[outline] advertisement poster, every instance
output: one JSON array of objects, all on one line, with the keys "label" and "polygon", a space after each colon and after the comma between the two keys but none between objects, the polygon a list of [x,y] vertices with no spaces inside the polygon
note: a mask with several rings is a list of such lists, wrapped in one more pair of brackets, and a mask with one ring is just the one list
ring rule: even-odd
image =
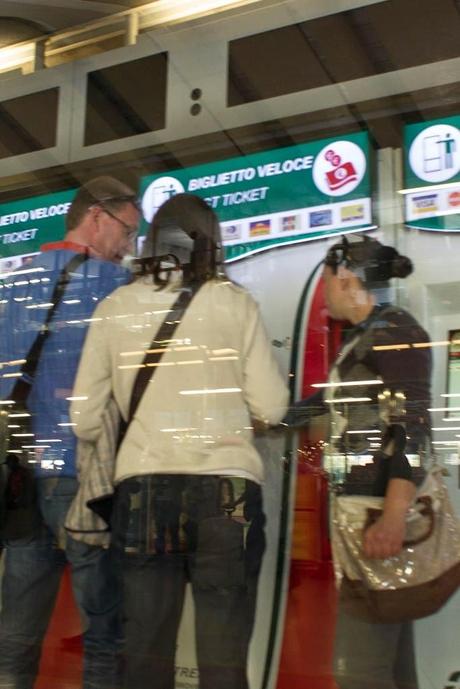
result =
[{"label": "advertisement poster", "polygon": [[340,139],[326,139],[221,161],[145,177],[141,184],[142,207],[146,227],[161,204],[173,195],[184,192],[197,194],[205,199],[216,212],[221,222],[226,261],[232,261],[277,246],[321,238],[355,229],[368,229],[372,226],[370,162],[368,136],[366,132],[345,135]]},{"label": "advertisement poster", "polygon": [[405,173],[404,177],[405,189],[405,217],[407,226],[422,229],[436,231],[460,231],[460,115],[448,118],[405,126],[404,141]]}]

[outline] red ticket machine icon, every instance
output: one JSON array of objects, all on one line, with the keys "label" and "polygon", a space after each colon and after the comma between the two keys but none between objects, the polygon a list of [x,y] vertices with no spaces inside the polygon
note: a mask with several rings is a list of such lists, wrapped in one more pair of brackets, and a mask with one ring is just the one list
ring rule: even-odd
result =
[{"label": "red ticket machine icon", "polygon": [[339,165],[326,173],[327,184],[331,190],[336,190],[357,179],[357,172],[352,162],[346,162]]}]

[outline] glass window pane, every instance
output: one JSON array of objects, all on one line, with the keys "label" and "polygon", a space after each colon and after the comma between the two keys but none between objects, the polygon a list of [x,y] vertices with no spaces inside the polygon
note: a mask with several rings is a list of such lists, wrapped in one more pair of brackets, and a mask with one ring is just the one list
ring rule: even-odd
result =
[{"label": "glass window pane", "polygon": [[165,126],[167,63],[167,52],[154,55],[88,73],[87,90],[87,103],[84,145],[91,145],[161,129]]},{"label": "glass window pane", "polygon": [[58,87],[0,102],[0,158],[4,158],[42,150],[53,147],[56,143],[56,133],[59,92]]}]

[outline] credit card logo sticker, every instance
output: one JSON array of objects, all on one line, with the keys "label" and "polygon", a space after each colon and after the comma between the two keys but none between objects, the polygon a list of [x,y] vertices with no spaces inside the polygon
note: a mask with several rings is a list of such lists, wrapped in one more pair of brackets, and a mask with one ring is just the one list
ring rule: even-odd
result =
[{"label": "credit card logo sticker", "polygon": [[300,229],[299,222],[299,215],[288,215],[290,216],[285,216],[281,218],[281,232],[291,232],[296,231]]},{"label": "credit card logo sticker", "polygon": [[345,206],[340,209],[341,218],[342,222],[347,222],[359,220],[363,220],[365,215],[364,207],[363,204],[354,204],[352,205]]},{"label": "credit card logo sticker", "polygon": [[452,191],[448,196],[448,202],[449,206],[455,208],[459,207],[460,209],[460,191]]},{"label": "credit card logo sticker", "polygon": [[414,213],[422,214],[431,213],[438,211],[438,202],[437,204],[438,194],[426,194],[421,196],[416,196],[412,198],[413,210]]},{"label": "credit card logo sticker", "polygon": [[313,166],[313,180],[316,186],[320,191],[328,196],[339,196],[350,193],[359,185],[363,178],[366,170],[366,159],[362,150],[357,144],[347,141],[336,141],[324,147],[316,157]]},{"label": "credit card logo sticker", "polygon": [[222,226],[221,228],[223,241],[229,241],[234,240],[241,239],[242,233],[241,229],[241,225],[237,224]]},{"label": "credit card logo sticker", "polygon": [[310,227],[317,227],[326,226],[332,224],[332,210],[320,210],[318,211],[313,211],[309,213],[309,223]]},{"label": "credit card logo sticker", "polygon": [[260,220],[249,223],[249,233],[251,237],[255,237],[267,235],[271,234],[271,221],[268,219],[264,220]]}]

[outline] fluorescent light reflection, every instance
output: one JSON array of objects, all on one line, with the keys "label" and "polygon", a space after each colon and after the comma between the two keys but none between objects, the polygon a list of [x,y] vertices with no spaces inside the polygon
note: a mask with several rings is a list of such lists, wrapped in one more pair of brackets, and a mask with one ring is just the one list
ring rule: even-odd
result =
[{"label": "fluorescent light reflection", "polygon": [[449,188],[458,187],[458,182],[453,182],[449,183],[444,183],[440,184],[423,186],[414,188],[401,189],[396,192],[402,195],[406,195],[411,193],[415,193],[427,191],[434,191]]},{"label": "fluorescent light reflection", "polygon": [[[36,272],[44,272],[46,268],[40,267],[36,268],[20,270],[1,274],[3,279],[10,277],[15,277],[19,275],[28,274]],[[46,281],[49,281],[49,277],[47,280]],[[43,281],[45,281],[45,280],[44,278]]]},{"label": "fluorescent light reflection", "polygon": [[188,360],[185,360],[176,362],[177,364],[178,365],[189,365],[202,364],[205,362],[202,360],[194,360],[186,361]]},{"label": "fluorescent light reflection", "polygon": [[29,309],[34,309],[49,308],[53,306],[53,303],[42,303],[40,304],[35,304],[27,305],[26,308]]},{"label": "fluorescent light reflection", "polygon": [[242,388],[217,388],[213,389],[189,390],[183,390],[178,394],[185,395],[199,395],[218,394],[237,393],[242,392]]},{"label": "fluorescent light reflection", "polygon": [[460,407],[439,407],[437,408],[428,408],[428,411],[432,412],[449,411],[460,411]]},{"label": "fluorescent light reflection", "polygon": [[377,351],[396,350],[401,350],[410,349],[410,345],[408,344],[398,344],[394,345],[379,345],[373,346],[373,350]]},{"label": "fluorescent light reflection", "polygon": [[315,383],[310,387],[319,388],[335,388],[340,387],[353,386],[376,385],[382,385],[383,381],[375,379],[376,380],[348,381],[343,382],[323,383]]},{"label": "fluorescent light reflection", "polygon": [[433,342],[426,342],[414,343],[413,342],[412,347],[417,348],[428,348],[440,346],[447,346],[451,344],[451,342],[449,341],[435,341]]},{"label": "fluorescent light reflection", "polygon": [[22,448],[25,449],[50,449],[51,446],[47,445],[22,445]]},{"label": "fluorescent light reflection", "polygon": [[332,400],[325,400],[326,403],[330,404],[343,403],[366,402],[372,401],[372,399],[368,397],[344,397],[342,398],[335,398]]},{"label": "fluorescent light reflection", "polygon": [[234,361],[239,360],[239,357],[237,356],[221,356],[219,357],[209,357],[209,361]]},{"label": "fluorescent light reflection", "polygon": [[166,428],[160,429],[160,432],[167,433],[185,432],[189,432],[198,430],[197,428],[193,427],[186,427],[182,428]]}]

